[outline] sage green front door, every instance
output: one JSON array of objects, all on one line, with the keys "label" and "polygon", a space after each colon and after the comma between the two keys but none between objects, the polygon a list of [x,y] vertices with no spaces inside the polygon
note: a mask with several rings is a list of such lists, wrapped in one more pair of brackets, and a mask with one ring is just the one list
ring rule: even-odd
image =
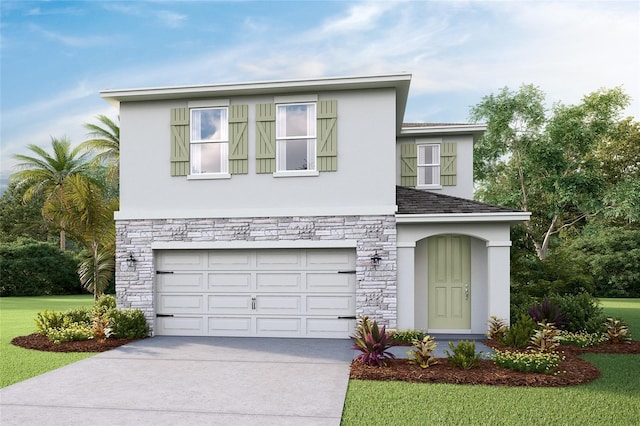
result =
[{"label": "sage green front door", "polygon": [[428,329],[462,329],[466,330],[471,328],[470,314],[471,302],[471,278],[470,237],[466,236],[453,234],[430,237],[428,241]]}]

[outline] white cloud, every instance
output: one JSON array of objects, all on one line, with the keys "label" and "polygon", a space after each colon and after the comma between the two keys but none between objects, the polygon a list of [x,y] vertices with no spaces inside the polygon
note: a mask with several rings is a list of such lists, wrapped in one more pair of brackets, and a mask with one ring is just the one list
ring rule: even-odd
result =
[{"label": "white cloud", "polygon": [[156,17],[165,25],[171,28],[178,28],[184,25],[187,20],[187,16],[182,14],[177,13],[165,10],[156,12]]},{"label": "white cloud", "polygon": [[72,47],[86,48],[109,44],[114,42],[114,37],[93,36],[89,35],[74,36],[66,35],[61,33],[48,30],[34,24],[29,24],[29,30],[45,37],[45,38],[59,42],[64,45]]}]

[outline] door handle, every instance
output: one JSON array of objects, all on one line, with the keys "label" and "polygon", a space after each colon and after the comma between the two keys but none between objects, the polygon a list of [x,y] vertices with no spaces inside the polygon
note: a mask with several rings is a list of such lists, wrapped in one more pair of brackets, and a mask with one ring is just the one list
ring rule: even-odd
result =
[{"label": "door handle", "polygon": [[251,301],[251,308],[252,310],[256,310],[256,296],[252,296]]},{"label": "door handle", "polygon": [[469,298],[469,289],[468,285],[466,286],[465,287],[465,299],[468,300]]}]

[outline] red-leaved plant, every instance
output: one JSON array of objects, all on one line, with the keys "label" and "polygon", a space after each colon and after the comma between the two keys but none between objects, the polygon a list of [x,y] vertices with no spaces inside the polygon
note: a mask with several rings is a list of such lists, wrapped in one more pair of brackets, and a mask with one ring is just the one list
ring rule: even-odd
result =
[{"label": "red-leaved plant", "polygon": [[371,321],[367,316],[360,316],[354,335],[350,337],[354,343],[353,349],[359,350],[363,353],[354,358],[363,364],[379,367],[385,365],[385,361],[396,357],[386,350],[392,346],[391,333],[387,333],[384,325],[379,327],[375,320]]}]

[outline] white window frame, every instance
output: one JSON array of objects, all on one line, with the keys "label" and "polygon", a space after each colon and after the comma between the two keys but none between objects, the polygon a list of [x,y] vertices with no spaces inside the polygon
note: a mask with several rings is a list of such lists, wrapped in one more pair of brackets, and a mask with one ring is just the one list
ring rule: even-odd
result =
[{"label": "white window frame", "polygon": [[[229,111],[227,106],[214,106],[210,107],[190,108],[190,125],[189,129],[190,145],[190,152],[189,156],[190,164],[190,173],[187,178],[193,180],[202,179],[218,179],[231,178],[228,171],[229,157],[228,151],[229,149]],[[218,139],[203,139],[201,134],[199,138],[195,130],[198,123],[198,118],[197,111],[205,111],[207,110],[220,110],[225,112],[223,117],[226,119],[221,120],[222,127]],[[192,147],[200,144],[220,144],[220,172],[210,173],[199,172],[195,166],[200,164],[200,161],[194,161],[198,154]]]},{"label": "white window frame", "polygon": [[[440,172],[441,170],[440,155],[440,144],[436,143],[430,143],[426,144],[417,144],[417,187],[424,188],[437,189],[441,188]],[[432,149],[432,157],[434,162],[430,163],[421,163],[421,150],[426,149]],[[423,170],[432,168],[432,173],[433,183],[427,183],[423,182]]]},{"label": "white window frame", "polygon": [[[292,102],[276,104],[276,170],[273,174],[274,177],[313,176],[318,176],[316,156],[317,150],[317,102]],[[313,106],[313,117],[308,117],[307,125],[308,129],[307,134],[303,136],[284,136],[280,135],[280,131],[284,125],[281,121],[282,114],[279,112],[281,108],[300,105]],[[286,170],[286,151],[287,141],[307,140],[307,156],[308,168],[305,170]]]}]

